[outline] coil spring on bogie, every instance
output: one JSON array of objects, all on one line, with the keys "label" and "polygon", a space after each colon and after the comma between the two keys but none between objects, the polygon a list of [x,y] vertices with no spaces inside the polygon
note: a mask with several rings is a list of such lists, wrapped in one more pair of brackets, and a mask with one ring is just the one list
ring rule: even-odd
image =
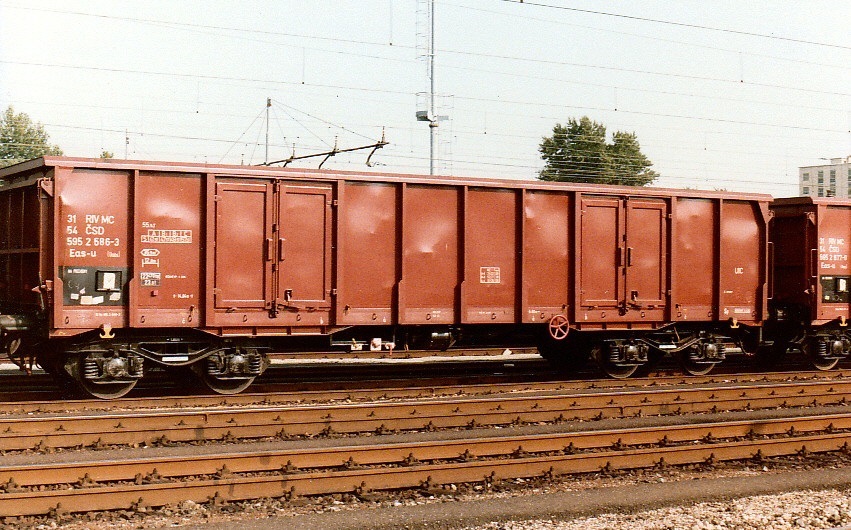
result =
[{"label": "coil spring on bogie", "polygon": [[817,355],[821,357],[827,357],[828,345],[827,341],[823,340],[819,340],[818,343]]},{"label": "coil spring on bogie", "polygon": [[98,364],[94,359],[90,358],[86,358],[83,362],[83,377],[86,379],[96,379],[100,377],[100,368]]},{"label": "coil spring on bogie", "polygon": [[128,355],[129,365],[129,370],[130,374],[134,376],[141,375],[144,370],[144,358],[138,355]]},{"label": "coil spring on bogie", "polygon": [[261,373],[262,361],[262,357],[256,353],[249,356],[249,372],[252,374],[258,375]]},{"label": "coil spring on bogie", "polygon": [[616,363],[621,362],[621,348],[615,344],[611,344],[609,352],[609,362]]}]

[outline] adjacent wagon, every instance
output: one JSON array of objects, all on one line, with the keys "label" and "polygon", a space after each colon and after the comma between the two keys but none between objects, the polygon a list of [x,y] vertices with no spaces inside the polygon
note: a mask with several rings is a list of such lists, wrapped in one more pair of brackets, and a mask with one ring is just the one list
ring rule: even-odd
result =
[{"label": "adjacent wagon", "polygon": [[851,336],[848,329],[851,282],[849,259],[851,252],[851,203],[848,199],[798,197],[777,199],[770,205],[774,217],[769,234],[775,257],[772,308],[779,353],[785,352],[790,347],[800,348],[817,368],[831,369],[851,353]]}]

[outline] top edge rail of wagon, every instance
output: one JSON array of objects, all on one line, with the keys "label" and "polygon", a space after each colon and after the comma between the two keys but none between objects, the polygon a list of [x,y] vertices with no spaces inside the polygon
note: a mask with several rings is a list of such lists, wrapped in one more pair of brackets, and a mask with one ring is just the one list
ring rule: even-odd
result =
[{"label": "top edge rail of wagon", "polygon": [[396,173],[312,169],[180,162],[173,162],[46,156],[0,169],[0,180],[10,177],[16,177],[53,167],[131,170],[214,174],[220,176],[271,178],[275,177],[361,181],[403,182],[413,184],[423,183],[493,188],[505,187],[538,190],[571,190],[584,193],[610,192],[621,190],[631,195],[644,196],[674,195],[683,197],[716,198],[733,198],[743,200],[770,200],[772,195],[760,193],[629,186],[520,180],[516,179],[449,176],[436,176]]}]

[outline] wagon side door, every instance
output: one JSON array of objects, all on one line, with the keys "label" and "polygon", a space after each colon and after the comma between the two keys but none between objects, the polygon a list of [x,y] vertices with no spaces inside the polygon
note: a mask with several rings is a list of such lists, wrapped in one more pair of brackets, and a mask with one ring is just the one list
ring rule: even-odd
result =
[{"label": "wagon side door", "polygon": [[216,308],[237,311],[244,309],[267,309],[272,305],[272,277],[273,251],[272,229],[274,213],[273,188],[272,183],[256,182],[225,182],[216,182],[215,219],[214,299]]},{"label": "wagon side door", "polygon": [[623,246],[623,214],[620,197],[606,197],[584,196],[582,200],[581,223],[581,271],[580,304],[589,309],[617,308],[624,295],[624,288],[622,272],[624,263]]},{"label": "wagon side door", "polygon": [[321,325],[327,323],[327,313],[331,306],[331,253],[332,187],[325,184],[283,184],[279,188],[279,213],[276,228],[277,273],[276,306],[286,314],[303,314],[298,321],[303,324],[312,323]]},{"label": "wagon side door", "polygon": [[625,306],[629,309],[660,309],[664,306],[666,289],[667,223],[668,206],[666,201],[659,199],[639,198],[631,198],[626,200],[625,269]]}]

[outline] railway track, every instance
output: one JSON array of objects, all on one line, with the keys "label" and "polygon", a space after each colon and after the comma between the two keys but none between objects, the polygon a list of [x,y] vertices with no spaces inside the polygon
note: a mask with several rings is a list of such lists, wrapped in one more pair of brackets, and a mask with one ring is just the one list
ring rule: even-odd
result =
[{"label": "railway track", "polygon": [[851,379],[825,381],[776,383],[660,389],[625,389],[612,391],[539,393],[528,395],[500,395],[384,402],[277,406],[213,407],[200,410],[127,411],[82,415],[78,412],[35,416],[0,418],[0,451],[11,451],[118,445],[158,445],[180,442],[230,441],[244,439],[275,438],[281,439],[309,436],[468,428],[536,423],[563,423],[567,421],[779,408],[849,405],[846,396],[851,394]]},{"label": "railway track", "polygon": [[[394,381],[395,386],[342,382],[292,385],[290,391],[230,396],[198,396],[1,404],[0,451],[22,452],[17,462],[42,460],[26,453],[64,451],[53,463],[0,465],[0,517],[45,515],[106,510],[140,510],[185,500],[213,503],[269,497],[345,493],[369,497],[371,492],[419,487],[438,492],[446,484],[475,483],[486,489],[500,480],[689,464],[838,451],[849,453],[851,372],[829,372],[716,375],[703,377],[661,376],[625,381],[601,380],[465,383],[460,379],[445,385],[411,385],[420,381]],[[572,421],[612,419],[630,424],[630,417],[683,415],[684,419],[643,421],[644,426],[613,430],[576,430],[586,424]],[[774,418],[712,423],[695,413],[735,411],[738,419],[760,409],[773,409]],[[71,449],[101,448],[147,446],[155,456],[120,458],[123,451],[65,451]],[[436,431],[448,429],[462,431],[451,435],[381,436],[402,431]],[[204,443],[189,456],[179,445]],[[492,427],[518,425],[509,436]],[[521,427],[528,424],[550,424],[545,429]],[[307,438],[327,438],[321,445]],[[158,446],[179,446],[163,451]]]},{"label": "railway track", "polygon": [[0,483],[4,484],[0,499],[0,516],[125,509],[139,509],[171,503],[174,499],[217,502],[269,497],[347,493],[365,495],[372,491],[408,488],[435,488],[449,484],[474,482],[488,484],[511,478],[553,477],[559,475],[688,464],[712,465],[717,462],[838,451],[850,453],[851,413],[806,417],[787,417],[774,419],[552,434],[477,438],[407,443],[390,443],[301,450],[234,452],[192,457],[182,456],[12,467],[0,467]]}]

